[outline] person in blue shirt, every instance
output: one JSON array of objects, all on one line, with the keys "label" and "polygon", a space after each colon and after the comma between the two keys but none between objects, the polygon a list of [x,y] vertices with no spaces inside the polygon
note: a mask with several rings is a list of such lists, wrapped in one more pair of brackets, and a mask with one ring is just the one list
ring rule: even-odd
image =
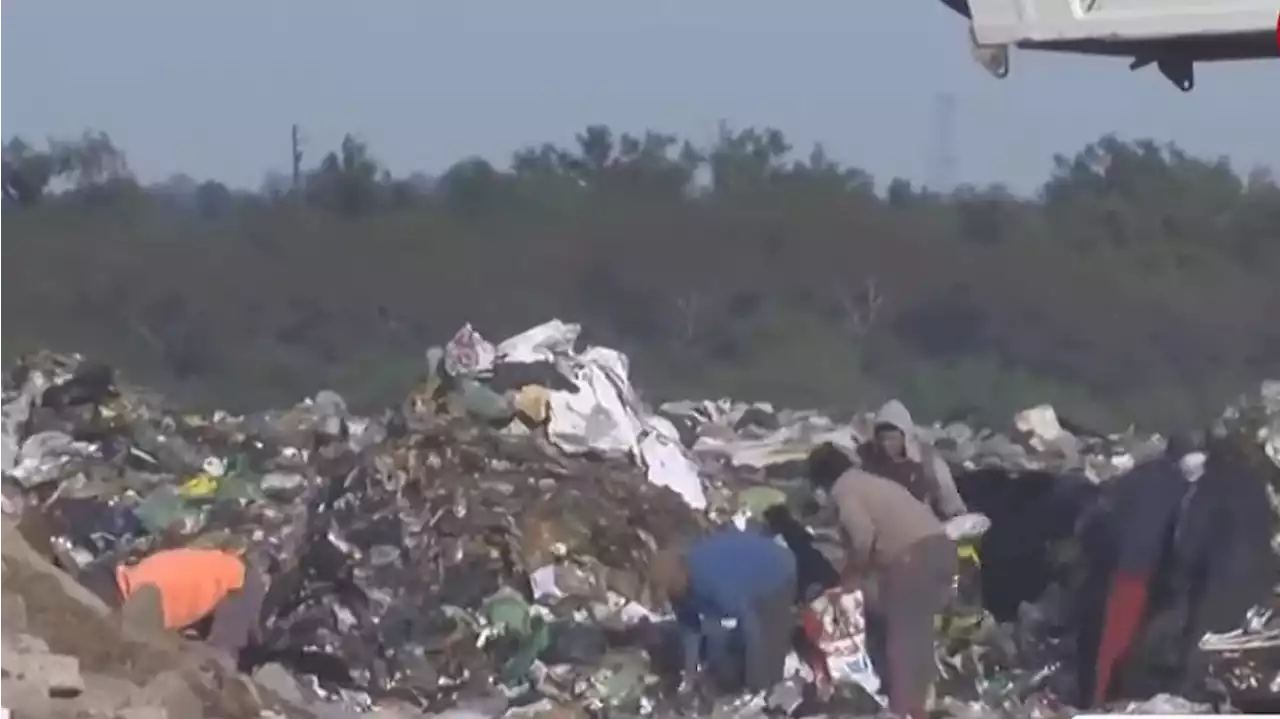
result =
[{"label": "person in blue shirt", "polygon": [[764,692],[782,679],[785,659],[790,649],[794,624],[792,608],[796,585],[796,564],[791,552],[771,539],[755,533],[726,528],[699,540],[684,549],[670,548],[660,551],[651,566],[651,578],[656,589],[670,601],[681,629],[684,658],[683,691],[690,691],[698,678],[703,641],[720,633],[721,619],[735,619],[743,667],[743,683],[746,691]]}]

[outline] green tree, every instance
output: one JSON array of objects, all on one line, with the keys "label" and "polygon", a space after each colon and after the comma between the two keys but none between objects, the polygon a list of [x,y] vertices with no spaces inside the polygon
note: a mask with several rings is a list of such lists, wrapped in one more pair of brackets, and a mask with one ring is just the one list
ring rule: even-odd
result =
[{"label": "green tree", "polygon": [[788,404],[847,408],[902,394],[926,417],[974,404],[996,419],[1025,404],[1054,401],[1065,414],[1104,424],[1140,419],[1166,427],[1202,419],[1226,397],[1265,376],[1280,376],[1280,282],[1280,189],[1266,170],[1243,176],[1222,160],[1193,157],[1171,145],[1106,137],[1060,158],[1036,197],[1022,197],[1002,187],[962,187],[944,193],[892,178],[879,192],[871,175],[832,159],[820,144],[799,154],[779,129],[726,127],[705,147],[658,131],[624,132],[598,125],[585,128],[567,146],[545,143],[519,149],[505,166],[482,158],[465,158],[437,176],[392,177],[366,145],[351,135],[306,173],[302,197],[293,195],[292,178],[272,174],[257,193],[185,176],[142,189],[132,180],[124,156],[99,132],[37,148],[15,137],[5,145],[6,251],[4,344],[9,355],[45,345],[97,355],[185,400],[243,408],[288,402],[323,385],[338,388],[359,407],[393,402],[421,368],[421,352],[469,320],[494,339],[554,316],[583,323],[591,339],[629,352],[636,381],[652,396],[729,395]]},{"label": "green tree", "polygon": [[309,201],[319,206],[350,216],[360,215],[374,211],[384,199],[386,187],[391,178],[371,154],[365,143],[349,134],[344,136],[339,149],[325,155],[318,167],[307,176],[306,191]]}]

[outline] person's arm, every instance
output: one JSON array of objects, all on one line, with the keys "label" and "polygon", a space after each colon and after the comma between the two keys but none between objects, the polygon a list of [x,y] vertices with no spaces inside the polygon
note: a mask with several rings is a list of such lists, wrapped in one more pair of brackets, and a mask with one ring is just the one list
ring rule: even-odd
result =
[{"label": "person's arm", "polygon": [[860,576],[865,569],[864,565],[856,564],[850,559],[847,558],[839,574],[839,587],[842,592],[849,592],[857,590],[861,588]]},{"label": "person's arm", "polygon": [[207,640],[210,645],[224,650],[237,658],[241,651],[259,639],[261,630],[260,624],[262,610],[268,588],[260,573],[251,566],[246,566],[243,588],[231,592],[221,600],[212,612],[212,621]]},{"label": "person's arm", "polygon": [[844,579],[849,579],[850,575],[870,567],[875,538],[875,527],[873,519],[863,506],[855,501],[843,501],[838,506],[841,524],[845,534],[847,543],[846,562],[842,574]]},{"label": "person's arm", "polygon": [[932,457],[931,466],[938,494],[939,509],[946,518],[953,518],[968,513],[968,509],[957,488],[952,472],[944,459],[931,451]]}]

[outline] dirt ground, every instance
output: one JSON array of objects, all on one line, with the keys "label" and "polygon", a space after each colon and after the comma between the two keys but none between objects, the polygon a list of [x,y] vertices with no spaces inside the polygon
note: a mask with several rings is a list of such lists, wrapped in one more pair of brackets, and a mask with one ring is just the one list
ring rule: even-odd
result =
[{"label": "dirt ground", "polygon": [[79,658],[81,672],[88,679],[90,674],[126,680],[140,689],[163,672],[176,670],[204,706],[204,716],[225,719],[258,719],[261,715],[261,705],[255,691],[241,675],[229,675],[219,665],[183,649],[182,641],[175,636],[160,640],[142,639],[126,636],[115,617],[99,602],[67,575],[49,564],[6,518],[3,535],[3,573],[0,581],[7,615],[21,605],[25,618],[4,616],[4,633],[19,632],[43,639],[52,653]]},{"label": "dirt ground", "polygon": [[124,638],[109,617],[100,616],[81,603],[67,596],[57,580],[22,563],[5,559],[3,570],[3,588],[6,593],[13,593],[22,599],[27,615],[27,633],[43,638],[53,652],[74,656],[80,659],[82,670],[120,677],[140,683],[174,665],[176,657]]}]

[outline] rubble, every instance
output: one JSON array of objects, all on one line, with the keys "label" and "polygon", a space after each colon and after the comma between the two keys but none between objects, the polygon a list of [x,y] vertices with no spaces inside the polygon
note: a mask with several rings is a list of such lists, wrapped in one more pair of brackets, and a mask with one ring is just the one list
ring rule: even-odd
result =
[{"label": "rubble", "polygon": [[[1158,435],[1142,436],[1133,431],[1117,434],[1072,433],[1062,428],[1054,408],[1045,404],[1019,413],[1011,434],[956,422],[916,427],[919,440],[932,444],[955,467],[970,470],[986,468],[1025,472],[1078,473],[1097,483],[1114,477],[1162,451],[1164,439]],[[713,402],[670,402],[661,406],[659,414],[679,422],[684,431],[682,440],[706,464],[726,463],[734,467],[763,471],[766,475],[788,473],[816,445],[827,441],[850,448],[865,441],[871,435],[873,413],[865,413],[841,422],[813,411],[776,411],[767,403],[743,403],[724,399]]]},{"label": "rubble", "polygon": [[[644,571],[659,543],[687,538],[802,495],[800,465],[813,447],[829,441],[852,449],[870,434],[870,414],[838,421],[814,412],[778,411],[766,403],[680,402],[649,410],[629,385],[627,357],[608,348],[574,349],[580,328],[554,320],[493,346],[469,326],[427,355],[424,380],[400,406],[373,417],[355,416],[337,393],[326,390],[290,409],[244,415],[183,413],[152,393],[126,384],[102,364],[45,352],[26,358],[6,379],[3,417],[5,545],[5,688],[78,710],[94,700],[94,717],[231,716],[228,703],[253,716],[347,716],[366,711],[379,716],[512,716],[663,715],[666,690],[662,666],[671,636]],[[179,545],[234,546],[260,555],[271,578],[262,642],[237,677],[210,678],[188,667],[182,647],[151,647],[110,624],[106,607],[71,579],[100,565]],[[1054,620],[1051,596],[999,622],[983,609],[976,578],[981,541],[965,542],[975,561],[939,634],[939,706],[963,717],[1002,711],[1028,716],[1063,709],[1057,686],[1068,660],[1045,630]],[[1044,406],[1019,414],[1009,435],[952,423],[916,429],[956,468],[1030,486],[1033,477],[1077,477],[1089,485],[1107,481],[1162,449],[1163,438],[1084,433]],[[855,593],[822,610],[835,674],[842,684],[834,713],[875,712],[878,683],[861,649],[860,599]],[[1276,694],[1266,675],[1280,630],[1255,616],[1239,634],[1204,639],[1221,682]],[[1225,413],[1218,429],[1246,433],[1280,469],[1280,381]],[[43,619],[51,585],[90,631],[58,630]],[[767,706],[799,716],[818,713],[795,684],[778,688]],[[954,527],[964,538],[1002,531],[1002,518],[966,517]],[[130,687],[116,698],[101,699],[102,678],[113,672]],[[766,706],[723,705],[718,715],[750,716]],[[46,592],[9,591],[38,577]],[[1267,488],[1280,517],[1280,478]],[[815,516],[818,538],[832,537],[829,523]]]},{"label": "rubble", "polygon": [[16,717],[82,717],[96,719],[134,719],[140,717],[191,717],[214,716],[241,719],[258,718],[260,710],[277,708],[277,701],[266,692],[259,692],[239,678],[227,675],[174,645],[155,645],[111,622],[105,606],[34,550],[20,533],[10,517],[3,518],[3,573],[4,613],[2,654],[4,707]]}]

